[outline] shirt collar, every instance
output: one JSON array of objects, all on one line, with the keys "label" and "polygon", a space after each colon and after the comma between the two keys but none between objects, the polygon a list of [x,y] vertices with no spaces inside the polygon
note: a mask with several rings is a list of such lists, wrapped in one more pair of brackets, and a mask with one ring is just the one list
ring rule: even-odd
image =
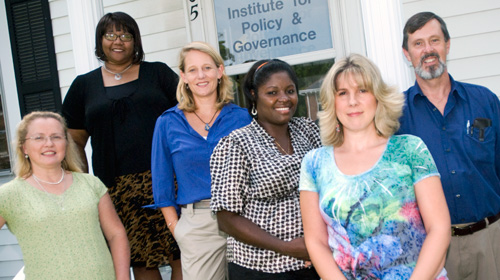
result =
[{"label": "shirt collar", "polygon": [[[465,94],[463,89],[453,78],[450,74],[448,74],[450,79],[451,86],[450,93],[454,93],[456,92],[459,97],[465,100]],[[415,101],[415,97],[418,95],[423,97],[424,95],[417,81],[415,81],[415,83],[413,87],[409,88],[407,92],[409,100],[413,100],[414,103]]]},{"label": "shirt collar", "polygon": [[[275,139],[264,129],[254,117],[249,125],[256,131],[254,132],[258,133],[266,138],[272,142],[274,142]],[[297,137],[295,133],[299,133],[298,123],[301,118],[296,117],[292,117],[288,124],[288,130],[292,139],[293,143],[293,139]]]},{"label": "shirt collar", "polygon": [[250,125],[254,130],[256,134],[260,134],[259,135],[264,137],[270,141],[274,141],[274,138],[270,135],[267,132],[258,122],[257,119],[253,118],[250,124]]},{"label": "shirt collar", "polygon": [[[219,117],[216,119],[218,119],[222,116],[223,116],[238,106],[232,103],[228,103],[224,105],[219,114]],[[179,110],[178,105],[175,106],[175,107],[168,110],[168,111],[172,110],[176,113],[182,116],[184,116],[184,112],[180,109]]]}]

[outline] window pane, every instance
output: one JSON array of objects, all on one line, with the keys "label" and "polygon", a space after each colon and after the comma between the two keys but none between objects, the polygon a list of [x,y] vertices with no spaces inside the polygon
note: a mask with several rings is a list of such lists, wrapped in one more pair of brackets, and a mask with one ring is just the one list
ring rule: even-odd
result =
[{"label": "window pane", "polygon": [[218,38],[220,51],[226,66],[237,65],[249,60],[288,56],[333,49],[329,8],[328,0],[307,0],[265,1],[229,0],[214,0],[214,4]]},{"label": "window pane", "polygon": [[5,171],[10,171],[11,166],[10,165],[10,161],[8,147],[8,138],[6,134],[4,116],[2,102],[0,98],[0,172]]}]

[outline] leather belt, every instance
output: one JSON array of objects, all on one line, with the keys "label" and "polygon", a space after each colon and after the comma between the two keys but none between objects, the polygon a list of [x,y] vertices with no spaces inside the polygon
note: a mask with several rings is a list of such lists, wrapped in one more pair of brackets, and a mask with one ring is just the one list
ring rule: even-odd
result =
[{"label": "leather belt", "polygon": [[492,224],[500,219],[500,211],[499,213],[493,216],[488,217],[478,222],[462,227],[458,227],[452,226],[451,228],[451,232],[452,236],[462,236],[469,235],[486,228],[488,227],[488,225]]},{"label": "leather belt", "polygon": [[[206,200],[202,200],[198,202],[192,203],[193,207],[193,209],[209,209],[210,207],[210,200],[208,199]],[[182,208],[187,208],[187,205],[181,205]]]}]

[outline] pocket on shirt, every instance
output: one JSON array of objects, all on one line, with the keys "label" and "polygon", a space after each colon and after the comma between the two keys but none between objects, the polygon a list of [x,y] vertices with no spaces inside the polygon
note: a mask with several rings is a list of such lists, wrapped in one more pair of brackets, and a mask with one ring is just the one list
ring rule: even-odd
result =
[{"label": "pocket on shirt", "polygon": [[470,158],[474,161],[485,163],[493,164],[495,159],[495,137],[494,128],[490,126],[484,129],[484,140],[480,141],[479,129],[473,127],[472,133],[466,134],[465,140],[465,144]]}]

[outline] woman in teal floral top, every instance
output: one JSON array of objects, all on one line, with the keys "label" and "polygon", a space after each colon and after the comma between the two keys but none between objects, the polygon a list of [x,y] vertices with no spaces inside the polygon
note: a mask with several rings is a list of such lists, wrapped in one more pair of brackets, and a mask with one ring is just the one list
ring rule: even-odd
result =
[{"label": "woman in teal floral top", "polygon": [[437,168],[427,148],[420,138],[408,135],[392,136],[399,126],[398,119],[401,115],[404,96],[384,83],[376,66],[369,60],[359,55],[352,55],[335,63],[327,75],[321,89],[321,103],[324,110],[320,115],[320,130],[324,147],[308,152],[302,163],[300,185],[300,195],[306,245],[313,264],[320,275],[324,279],[447,279],[444,263],[446,252],[450,239],[450,219]]}]

